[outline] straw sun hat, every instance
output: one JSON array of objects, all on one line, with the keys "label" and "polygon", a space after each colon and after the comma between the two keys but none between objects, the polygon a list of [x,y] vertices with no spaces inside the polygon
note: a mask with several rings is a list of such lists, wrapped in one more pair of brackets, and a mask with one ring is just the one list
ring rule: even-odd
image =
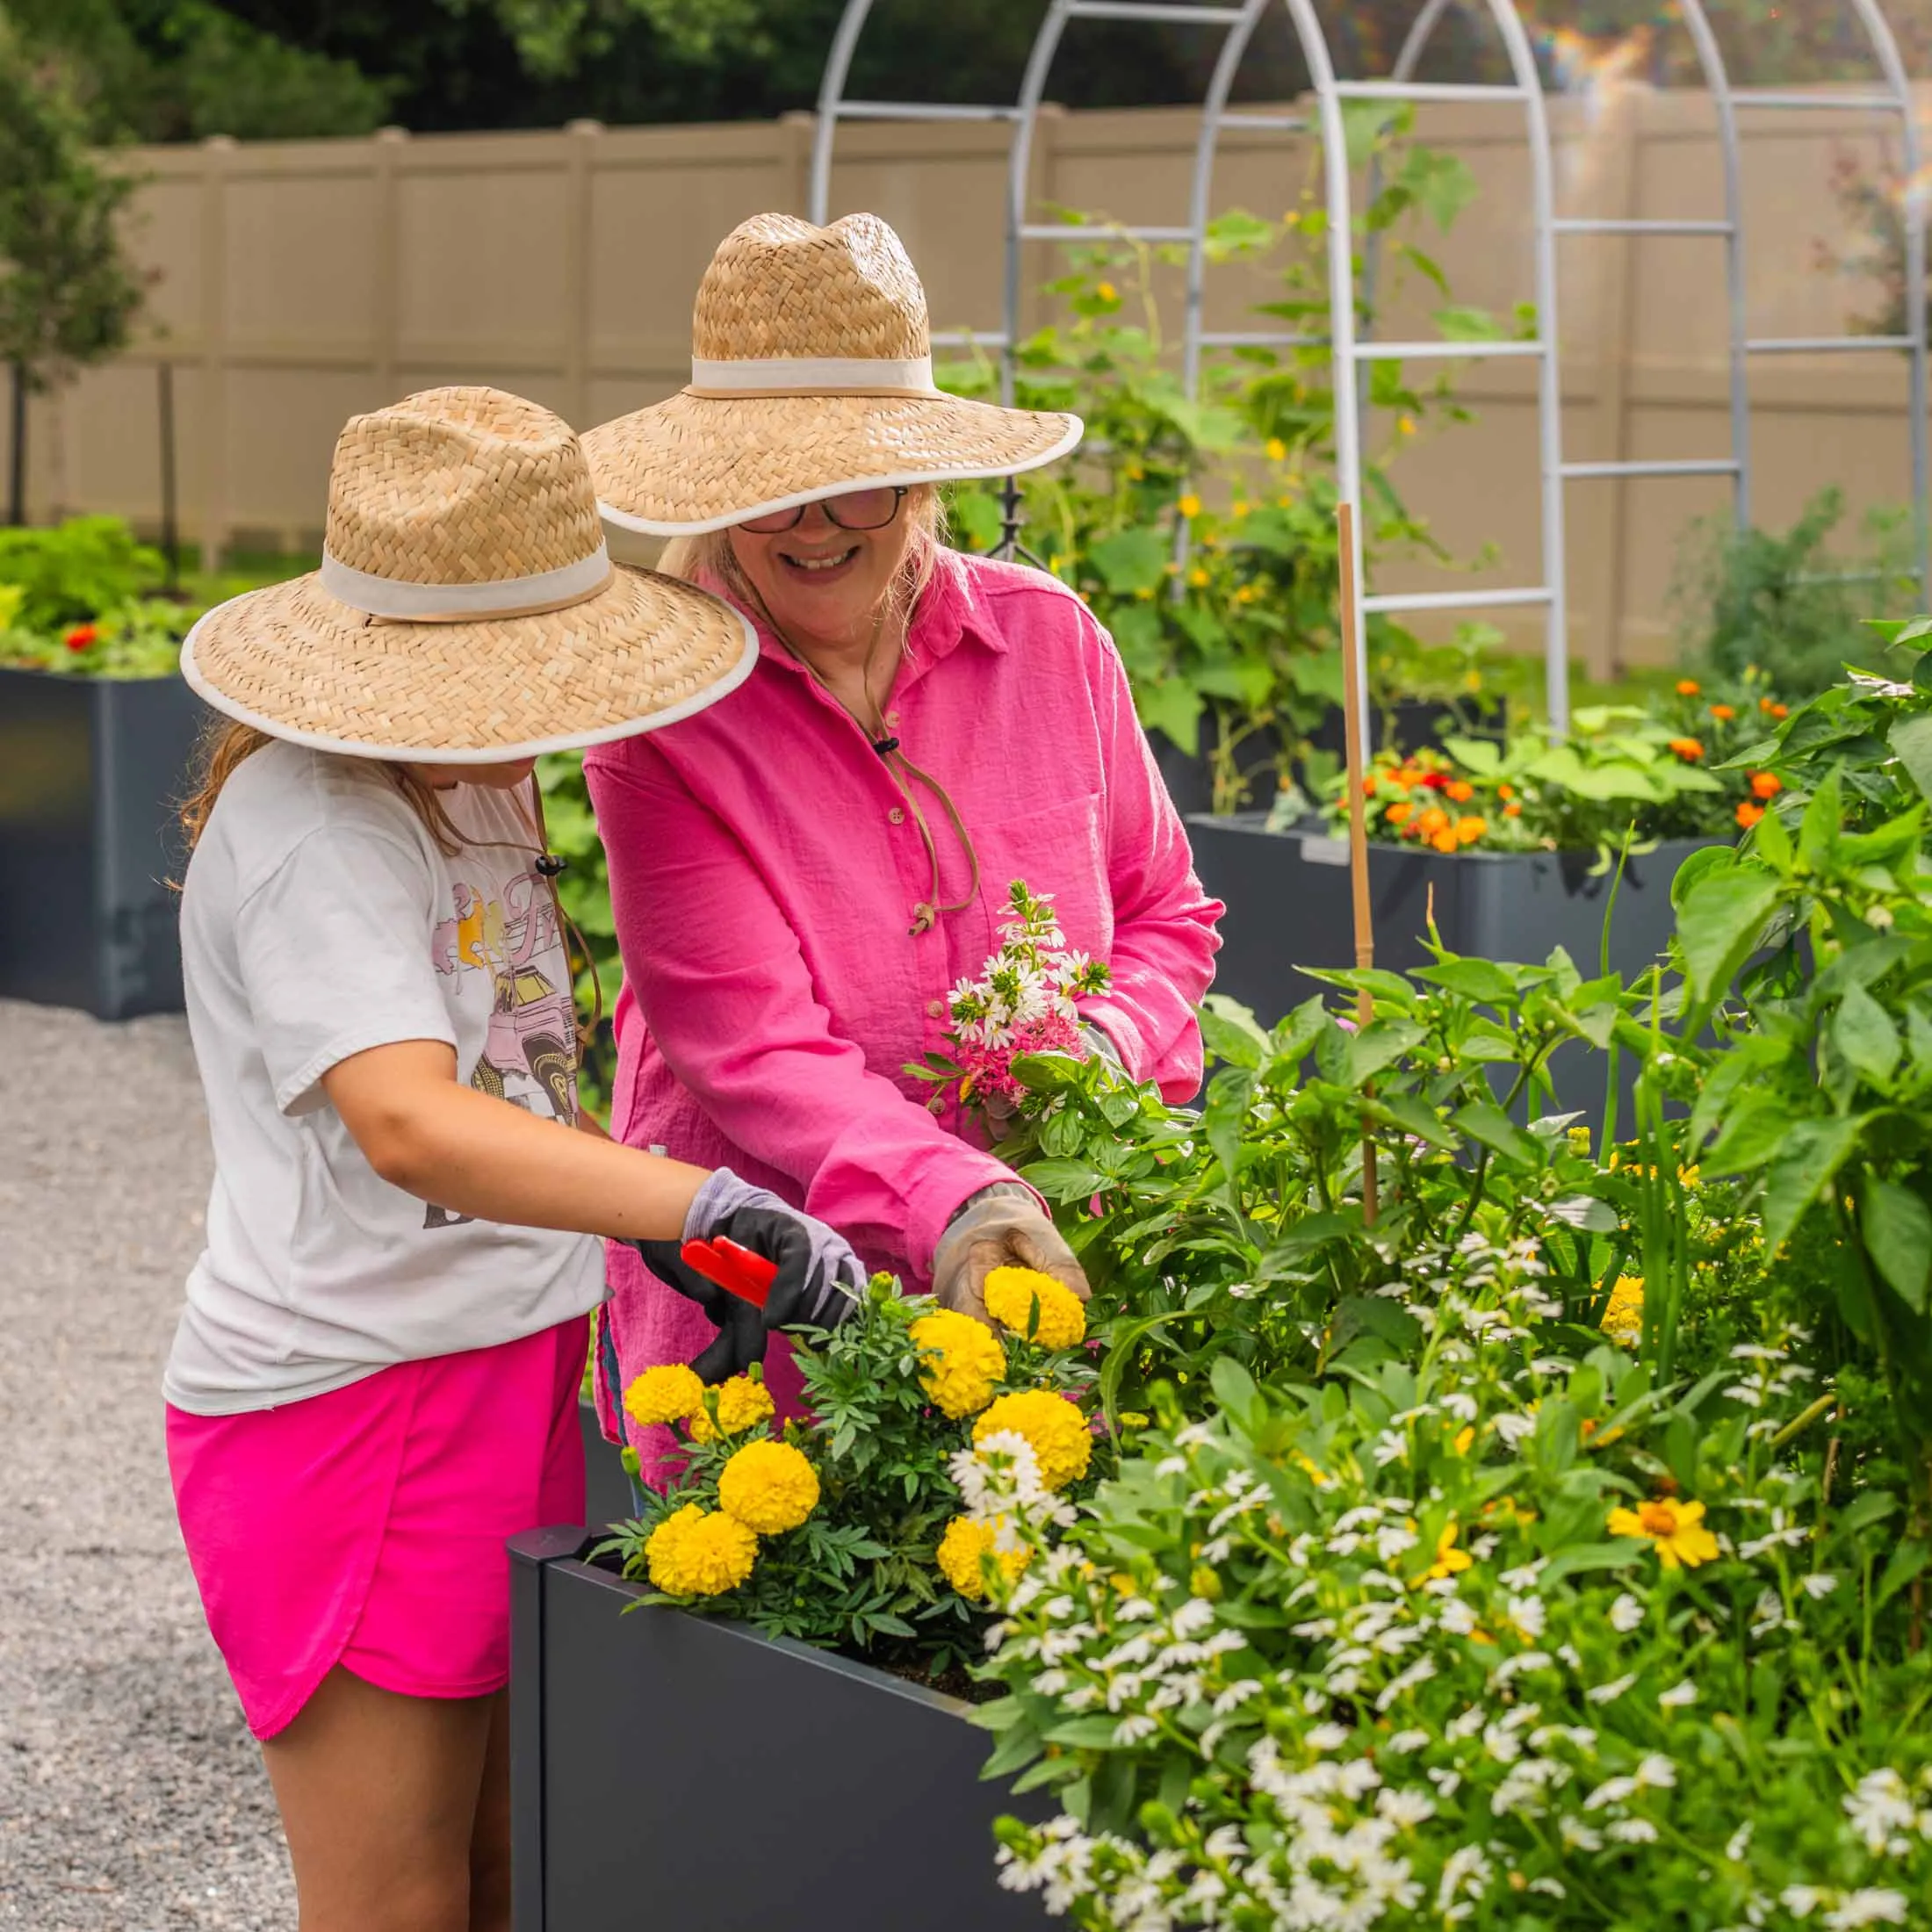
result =
[{"label": "straw sun hat", "polygon": [[346,424],[332,460],[323,562],[319,572],[239,596],[208,611],[190,631],[181,659],[185,681],[215,709],[272,735],[320,749],[389,760],[458,764],[502,761],[614,739],[689,716],[723,696],[749,674],[757,653],[751,627],[726,605],[678,581],[610,564],[585,458],[573,431],[549,410],[487,387],[451,387],[423,392]]},{"label": "straw sun hat", "polygon": [[699,535],[845,490],[1009,474],[1037,467],[1071,451],[1082,433],[1078,416],[1011,409],[948,396],[934,386],[925,292],[896,233],[874,214],[849,214],[825,228],[770,213],[744,222],[721,243],[700,285],[694,312],[691,385],[664,401],[588,431],[583,438],[605,517],[619,527],[666,537]]}]

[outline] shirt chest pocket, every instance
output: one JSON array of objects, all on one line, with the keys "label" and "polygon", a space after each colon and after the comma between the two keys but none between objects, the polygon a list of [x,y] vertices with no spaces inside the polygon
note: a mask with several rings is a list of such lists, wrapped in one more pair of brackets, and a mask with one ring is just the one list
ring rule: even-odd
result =
[{"label": "shirt chest pocket", "polygon": [[972,830],[979,861],[980,898],[987,916],[987,952],[997,944],[998,926],[1010,912],[1008,890],[1014,881],[1023,881],[1034,893],[1049,895],[1068,945],[1103,961],[1109,957],[1114,935],[1112,896],[1102,832],[1104,797],[1096,792],[1049,804]]}]

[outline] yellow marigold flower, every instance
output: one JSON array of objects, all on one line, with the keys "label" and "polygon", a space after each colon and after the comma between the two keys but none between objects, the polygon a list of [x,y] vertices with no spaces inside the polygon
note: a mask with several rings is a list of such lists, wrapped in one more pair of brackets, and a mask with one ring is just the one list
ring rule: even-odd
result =
[{"label": "yellow marigold flower", "polygon": [[1206,569],[1197,566],[1188,572],[1188,581],[1191,586],[1197,588],[1205,588],[1210,580]]},{"label": "yellow marigold flower", "polygon": [[667,1594],[681,1596],[715,1596],[739,1587],[749,1578],[755,1561],[758,1539],[751,1530],[731,1517],[690,1503],[658,1525],[645,1545],[646,1565],[652,1584]]},{"label": "yellow marigold flower", "polygon": [[686,1419],[702,1409],[704,1388],[696,1373],[687,1364],[667,1364],[649,1368],[631,1384],[625,1394],[624,1406],[628,1417],[644,1427]]},{"label": "yellow marigold flower", "polygon": [[1486,819],[1480,815],[1472,814],[1460,817],[1454,827],[1458,841],[1463,844],[1473,843],[1483,836],[1488,829]]},{"label": "yellow marigold flower", "polygon": [[1622,1345],[1633,1345],[1640,1338],[1644,1303],[1645,1284],[1642,1277],[1620,1276],[1615,1283],[1600,1323],[1601,1331]]},{"label": "yellow marigold flower", "polygon": [[1102,280],[1096,285],[1096,293],[1101,299],[1111,302],[1117,299],[1117,290],[1111,282]]},{"label": "yellow marigold flower", "polygon": [[1037,1323],[1033,1338],[1044,1347],[1057,1350],[1078,1344],[1085,1336],[1085,1308],[1076,1295],[1056,1278],[1036,1270],[1010,1265],[991,1269],[984,1282],[984,1299],[988,1311],[1003,1327],[1023,1337],[1034,1324],[1034,1309],[1038,1307]]},{"label": "yellow marigold flower", "polygon": [[1411,417],[1404,415],[1398,419],[1397,427],[1399,433],[1404,436],[1413,436],[1417,429],[1417,424]]},{"label": "yellow marigold flower", "polygon": [[763,1439],[746,1444],[731,1457],[718,1481],[718,1502],[723,1510],[747,1528],[765,1536],[779,1535],[801,1525],[820,1501],[820,1484],[812,1466],[802,1452],[789,1443]]},{"label": "yellow marigold flower", "polygon": [[1270,437],[1265,446],[1265,454],[1270,460],[1278,463],[1286,460],[1288,451],[1286,444],[1280,437]]},{"label": "yellow marigold flower", "polygon": [[962,1596],[975,1603],[984,1599],[988,1593],[987,1562],[993,1563],[1010,1583],[1026,1567],[1028,1554],[1024,1548],[1001,1552],[994,1547],[998,1525],[960,1517],[949,1521],[936,1551],[937,1566],[948,1582]]},{"label": "yellow marigold flower", "polygon": [[732,1377],[717,1389],[717,1425],[715,1431],[707,1412],[702,1409],[689,1419],[689,1432],[694,1441],[710,1443],[720,1434],[727,1437],[741,1434],[774,1416],[775,1402],[765,1384],[743,1374]]},{"label": "yellow marigold flower", "polygon": [[1469,1554],[1457,1546],[1459,1526],[1453,1517],[1439,1534],[1433,1563],[1412,1582],[1411,1587],[1416,1588],[1429,1581],[1445,1579],[1472,1567],[1474,1560]]},{"label": "yellow marigold flower", "polygon": [[1695,1567],[1719,1555],[1719,1547],[1712,1533],[1702,1526],[1705,1506],[1699,1502],[1658,1498],[1642,1503],[1637,1510],[1619,1508],[1611,1511],[1606,1522],[1610,1534],[1648,1540],[1654,1546],[1664,1568]]},{"label": "yellow marigold flower", "polygon": [[1034,1449],[1043,1484],[1055,1491],[1086,1474],[1092,1454],[1092,1438],[1085,1417],[1074,1404],[1052,1390],[1034,1389],[1002,1395],[982,1413],[974,1428],[974,1442],[980,1445],[992,1434],[1010,1430],[1022,1436]]},{"label": "yellow marigold flower", "polygon": [[1006,1373],[1006,1361],[1004,1348],[991,1330],[970,1316],[951,1310],[936,1310],[914,1321],[910,1330],[914,1345],[927,1354],[919,1369],[920,1381],[937,1408],[950,1419],[960,1420],[980,1412],[992,1400],[993,1384]]},{"label": "yellow marigold flower", "polygon": [[1179,514],[1184,517],[1191,519],[1199,516],[1201,512],[1201,503],[1197,495],[1189,493],[1179,498],[1177,506]]}]

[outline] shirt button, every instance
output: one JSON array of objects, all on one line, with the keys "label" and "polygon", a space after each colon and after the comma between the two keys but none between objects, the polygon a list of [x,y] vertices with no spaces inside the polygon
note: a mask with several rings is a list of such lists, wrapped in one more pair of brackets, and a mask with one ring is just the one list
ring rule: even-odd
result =
[{"label": "shirt button", "polygon": [[889,820],[895,826],[905,823],[905,814],[902,808],[895,806],[890,809],[888,815]]},{"label": "shirt button", "polygon": [[934,998],[927,1003],[926,1011],[929,1017],[936,1020],[943,1017],[946,1010],[943,1001]]},{"label": "shirt button", "polygon": [[896,727],[901,723],[901,714],[898,710],[895,709],[885,714],[885,722],[891,726]]}]

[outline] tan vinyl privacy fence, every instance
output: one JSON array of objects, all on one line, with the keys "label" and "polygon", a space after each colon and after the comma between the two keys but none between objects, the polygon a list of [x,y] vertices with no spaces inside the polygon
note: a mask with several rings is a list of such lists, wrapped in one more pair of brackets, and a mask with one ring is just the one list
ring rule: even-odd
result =
[{"label": "tan vinyl privacy fence", "polygon": [[[172,364],[183,530],[220,547],[313,548],[318,542],[329,451],[344,416],[433,383],[484,382],[525,393],[584,426],[662,395],[684,378],[691,294],[714,245],[738,220],[766,208],[804,211],[812,122],[798,115],[775,124],[566,131],[142,149],[133,245],[154,277],[148,334],[135,350],[34,412],[31,487],[36,521],[64,509],[120,512],[152,531],[162,510],[157,367]],[[1559,242],[1567,455],[1580,459],[1727,455],[1722,243],[1711,238],[1568,236]],[[851,127],[841,133],[833,205],[875,209],[899,228],[925,278],[937,328],[998,326],[1005,129],[929,122]],[[1752,115],[1742,151],[1752,335],[1835,334],[1879,300],[1876,287],[1820,269],[1817,249],[1849,242],[1830,180],[1841,155],[1882,155],[1883,122],[1839,110]],[[1908,488],[1904,357],[1885,352],[1764,358],[1751,374],[1758,519],[1783,523],[1824,482],[1842,482],[1855,504],[1902,501]],[[1668,590],[1679,530],[1728,500],[1720,479],[1572,482],[1568,494],[1575,650],[1597,671],[1668,649]],[[1499,360],[1467,368],[1460,385],[1477,419],[1405,446],[1396,474],[1457,557],[1494,553],[1494,582],[1533,575],[1538,498],[1533,397],[1528,369]],[[1561,213],[1699,219],[1721,215],[1719,158],[1707,97],[1632,90],[1605,105],[1554,103]],[[1186,109],[1045,115],[1035,150],[1038,200],[1138,222],[1183,221],[1197,117]],[[1457,300],[1505,312],[1531,291],[1526,160],[1517,109],[1461,104],[1424,109],[1419,132],[1469,162],[1481,193],[1438,253]],[[1314,160],[1300,137],[1229,131],[1216,176],[1215,205],[1278,214],[1294,203]],[[1209,327],[1234,327],[1265,290],[1247,270],[1211,270]],[[1415,284],[1382,328],[1431,332]],[[1381,588],[1438,588],[1442,574],[1415,565],[1388,571]],[[1030,244],[1029,286],[1053,269],[1047,244]]]}]

